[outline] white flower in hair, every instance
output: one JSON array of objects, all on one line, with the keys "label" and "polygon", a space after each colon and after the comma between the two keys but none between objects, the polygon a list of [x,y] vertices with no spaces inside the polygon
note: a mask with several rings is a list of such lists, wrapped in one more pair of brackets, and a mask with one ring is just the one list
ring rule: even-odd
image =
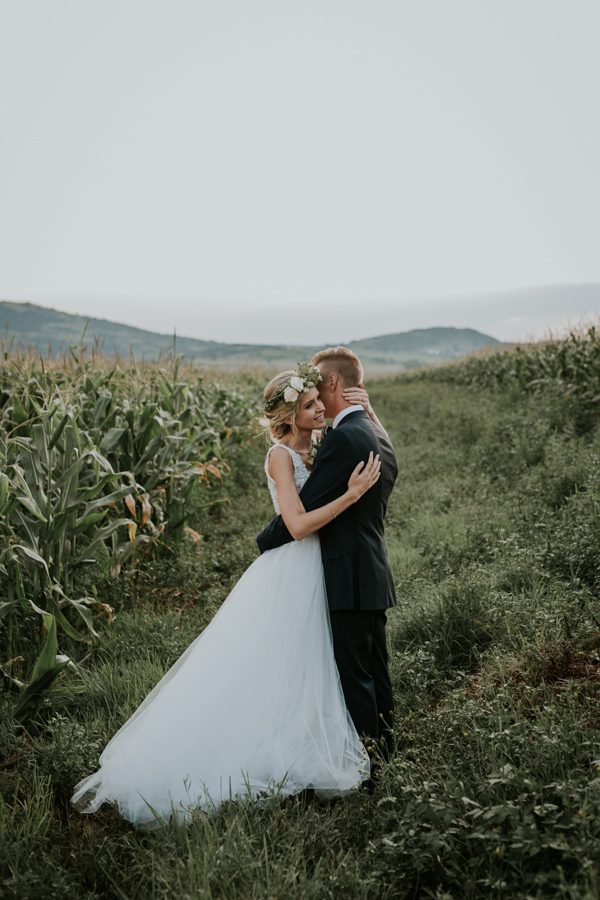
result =
[{"label": "white flower in hair", "polygon": [[295,402],[298,398],[299,394],[298,390],[297,390],[292,387],[286,387],[284,393],[284,399],[286,403],[291,403]]},{"label": "white flower in hair", "polygon": [[283,382],[275,393],[265,401],[264,410],[268,413],[275,409],[279,403],[283,400],[287,403],[296,403],[301,392],[305,393],[313,387],[317,386],[323,379],[318,369],[308,363],[299,363],[297,372],[290,375],[289,381]]}]

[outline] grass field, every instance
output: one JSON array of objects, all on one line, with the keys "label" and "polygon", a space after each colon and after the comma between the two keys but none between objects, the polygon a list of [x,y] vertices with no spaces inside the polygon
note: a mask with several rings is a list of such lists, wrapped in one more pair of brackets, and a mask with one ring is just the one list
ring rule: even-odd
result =
[{"label": "grass field", "polygon": [[591,426],[581,433],[557,398],[399,378],[371,385],[372,401],[396,444],[400,473],[388,514],[388,544],[400,602],[389,618],[391,669],[397,701],[397,750],[373,796],[361,794],[334,806],[279,803],[266,807],[229,804],[211,818],[198,814],[191,826],[146,834],[135,832],[108,807],[92,817],[81,817],[68,806],[73,784],[95,768],[102,746],[210,618],[256,553],[254,535],[271,514],[262,468],[264,439],[258,438],[233,450],[226,491],[230,501],[195,511],[189,523],[205,537],[133,566],[117,585],[108,580],[96,589],[118,611],[112,624],[102,623],[102,642],[76,674],[59,678],[47,705],[25,731],[11,718],[9,697],[3,694],[0,776],[0,895],[13,898],[256,898],[539,897],[591,898],[600,896],[600,562],[600,434]]}]

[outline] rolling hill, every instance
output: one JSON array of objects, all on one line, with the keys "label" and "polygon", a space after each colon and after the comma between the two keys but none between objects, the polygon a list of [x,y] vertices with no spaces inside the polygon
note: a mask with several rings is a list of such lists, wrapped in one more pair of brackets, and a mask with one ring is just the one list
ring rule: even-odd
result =
[{"label": "rolling hill", "polygon": [[[57,355],[73,344],[97,345],[104,354],[127,356],[132,353],[139,360],[153,360],[170,353],[174,343],[174,337],[101,319],[84,317],[29,303],[0,301],[0,327],[4,333],[4,342],[23,349],[33,349],[47,356]],[[369,372],[384,372],[455,359],[486,347],[501,345],[497,339],[473,329],[436,327],[383,335],[345,343],[360,356]],[[319,348],[301,345],[235,344],[177,336],[176,351],[191,361],[227,369],[239,369],[254,366],[285,368],[311,356]]]}]

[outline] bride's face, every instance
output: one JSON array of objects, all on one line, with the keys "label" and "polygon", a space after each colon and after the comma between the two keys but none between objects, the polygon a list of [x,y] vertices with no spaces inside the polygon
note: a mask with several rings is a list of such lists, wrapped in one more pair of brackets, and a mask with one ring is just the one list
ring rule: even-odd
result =
[{"label": "bride's face", "polygon": [[324,428],[325,423],[324,406],[322,402],[319,398],[318,389],[312,388],[305,394],[302,393],[295,419],[296,428],[300,430],[312,430]]}]

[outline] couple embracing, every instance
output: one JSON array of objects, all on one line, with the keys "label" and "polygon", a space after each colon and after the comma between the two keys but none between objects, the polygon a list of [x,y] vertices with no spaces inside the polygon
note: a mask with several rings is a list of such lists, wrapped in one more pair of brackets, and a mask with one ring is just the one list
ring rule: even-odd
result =
[{"label": "couple embracing", "polygon": [[[340,797],[365,783],[372,787],[376,760],[389,757],[392,743],[393,696],[387,665],[385,626],[387,609],[396,602],[383,539],[383,519],[398,469],[391,441],[369,404],[359,358],[343,347],[321,351],[307,364],[276,376],[264,390],[264,418],[272,443],[264,464],[276,516],[257,538],[261,556],[247,569],[206,629],[196,638],[107,745],[100,759],[100,769],[77,784],[72,801],[81,812],[94,812],[103,802],[115,802],[121,815],[139,827],[155,827],[172,817],[188,822],[194,809],[213,810],[226,800],[256,800],[314,790],[319,797]],[[312,436],[325,427],[325,417],[332,418],[314,457]]]}]

